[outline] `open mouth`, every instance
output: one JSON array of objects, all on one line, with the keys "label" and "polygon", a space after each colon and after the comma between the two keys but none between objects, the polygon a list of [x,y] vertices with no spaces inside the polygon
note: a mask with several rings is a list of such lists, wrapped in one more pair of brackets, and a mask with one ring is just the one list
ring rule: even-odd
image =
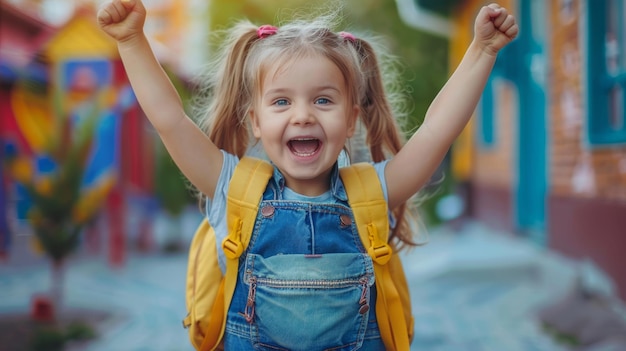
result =
[{"label": "open mouth", "polygon": [[300,157],[305,157],[310,156],[314,154],[320,149],[321,143],[319,139],[313,138],[299,138],[297,139],[293,139],[288,142],[288,146],[292,153]]}]

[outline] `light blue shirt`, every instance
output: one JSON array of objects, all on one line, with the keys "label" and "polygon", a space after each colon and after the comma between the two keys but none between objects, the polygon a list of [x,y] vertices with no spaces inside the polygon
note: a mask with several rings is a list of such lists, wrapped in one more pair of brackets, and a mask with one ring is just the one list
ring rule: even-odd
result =
[{"label": "light blue shirt", "polygon": [[[222,150],[224,158],[223,164],[213,198],[207,198],[206,205],[206,216],[208,221],[214,229],[216,235],[218,262],[222,271],[225,272],[225,257],[221,245],[222,242],[228,233],[227,229],[226,212],[227,194],[231,178],[239,161],[239,158]],[[322,203],[334,201],[330,190],[319,196],[311,197],[302,195],[286,187],[283,189],[283,199],[289,200]],[[376,163],[372,163],[375,169],[382,186],[383,194],[386,201],[388,197],[386,183],[384,172],[388,160]],[[390,215],[391,223],[393,227],[393,221]]]}]

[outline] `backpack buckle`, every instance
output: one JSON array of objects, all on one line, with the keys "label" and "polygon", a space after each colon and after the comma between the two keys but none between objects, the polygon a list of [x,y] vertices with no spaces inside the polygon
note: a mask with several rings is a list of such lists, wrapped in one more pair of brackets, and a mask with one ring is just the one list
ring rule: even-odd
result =
[{"label": "backpack buckle", "polygon": [[386,241],[380,240],[377,228],[374,223],[368,223],[367,226],[368,235],[370,240],[371,245],[368,249],[368,253],[374,262],[380,265],[386,264],[391,258],[392,253],[392,249]]},{"label": "backpack buckle", "polygon": [[232,240],[229,236],[224,239],[222,243],[222,247],[224,251],[225,256],[229,259],[236,259],[240,257],[243,252],[243,245],[240,240]]},{"label": "backpack buckle", "polygon": [[392,250],[388,243],[377,244],[379,245],[374,244],[368,248],[368,253],[375,263],[382,265],[386,264],[391,258],[392,254]]},{"label": "backpack buckle", "polygon": [[235,259],[239,258],[242,254],[244,250],[243,245],[241,241],[241,231],[242,233],[243,222],[240,218],[236,218],[234,224],[231,229],[231,233],[223,240],[222,245],[225,255],[229,259]]}]

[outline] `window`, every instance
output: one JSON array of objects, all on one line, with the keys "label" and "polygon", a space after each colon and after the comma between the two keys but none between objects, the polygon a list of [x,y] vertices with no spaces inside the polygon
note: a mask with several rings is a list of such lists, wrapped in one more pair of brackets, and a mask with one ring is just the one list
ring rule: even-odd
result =
[{"label": "window", "polygon": [[588,65],[588,132],[588,137],[591,144],[602,145],[626,142],[626,29],[624,21],[626,17],[626,7],[623,0],[596,0],[588,2]]}]

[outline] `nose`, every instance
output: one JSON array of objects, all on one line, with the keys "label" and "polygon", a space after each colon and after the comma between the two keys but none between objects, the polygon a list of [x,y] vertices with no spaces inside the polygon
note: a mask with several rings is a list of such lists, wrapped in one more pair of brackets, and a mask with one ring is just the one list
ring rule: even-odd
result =
[{"label": "nose", "polygon": [[315,116],[312,110],[309,105],[302,103],[304,104],[298,104],[294,106],[293,113],[291,121],[293,124],[300,125],[309,125],[315,123]]}]

